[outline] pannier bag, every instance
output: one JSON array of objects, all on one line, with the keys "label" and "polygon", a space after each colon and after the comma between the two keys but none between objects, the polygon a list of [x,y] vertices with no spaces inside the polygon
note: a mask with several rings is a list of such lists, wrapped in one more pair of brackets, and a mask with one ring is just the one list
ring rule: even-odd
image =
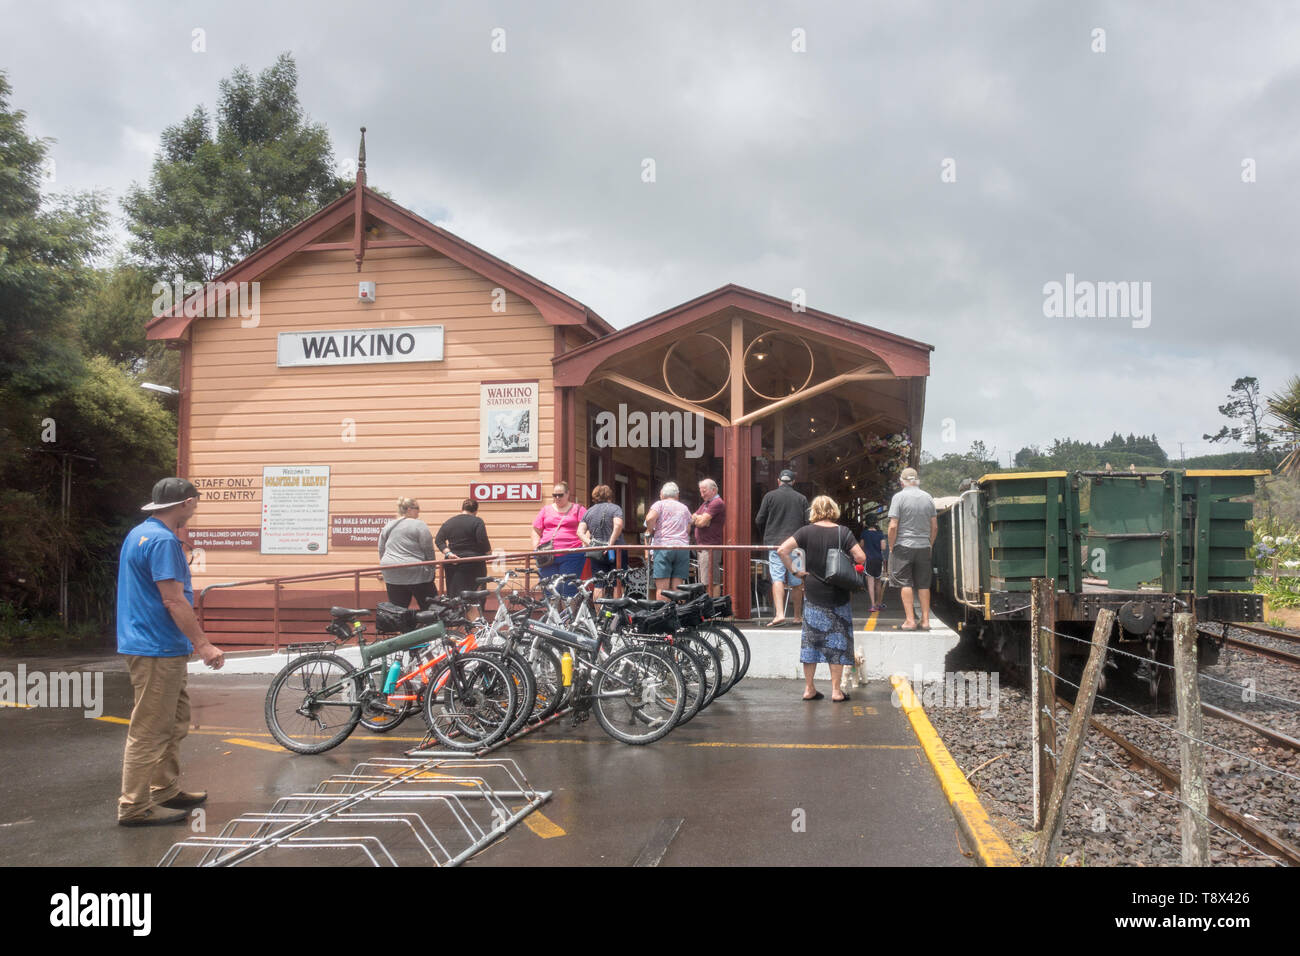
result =
[{"label": "pannier bag", "polygon": [[633,631],[643,634],[671,634],[679,628],[677,607],[671,604],[657,610],[633,612],[630,616],[630,624]]},{"label": "pannier bag", "polygon": [[415,617],[416,612],[409,608],[404,608],[390,602],[380,602],[376,608],[376,624],[379,632],[392,634],[405,632],[413,630],[418,626]]},{"label": "pannier bag", "polygon": [[689,603],[678,608],[678,617],[680,626],[684,628],[694,628],[699,626],[705,618],[712,615],[713,599],[707,595],[702,595]]},{"label": "pannier bag", "polygon": [[734,611],[732,603],[732,599],[730,595],[723,596],[711,599],[712,605],[712,610],[710,614],[706,615],[707,618],[730,618],[734,616]]}]

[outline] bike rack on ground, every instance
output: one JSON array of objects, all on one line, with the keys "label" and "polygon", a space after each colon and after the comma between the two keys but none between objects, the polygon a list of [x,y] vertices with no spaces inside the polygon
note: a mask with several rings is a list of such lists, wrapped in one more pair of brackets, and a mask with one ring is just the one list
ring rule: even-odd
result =
[{"label": "bike rack on ground", "polygon": [[[526,723],[524,727],[514,734],[505,737],[490,746],[467,751],[461,756],[483,757],[550,724],[571,713],[572,707],[565,707],[540,721]],[[431,750],[426,748],[435,747],[439,743],[432,732],[427,732],[423,741],[416,747],[405,752],[406,757],[417,758],[448,753],[445,751]]]},{"label": "bike rack on ground", "polygon": [[[191,866],[236,866],[262,856],[265,864],[276,850],[348,851],[375,866],[397,866],[407,861],[452,867],[472,858],[551,798],[552,792],[533,789],[516,763],[506,757],[487,760],[460,753],[426,751],[418,758],[376,758],[357,765],[351,773],[335,774],[320,783],[314,792],[288,795],[277,800],[269,812],[244,814],[228,822],[216,837],[197,836],[175,843],[163,857],[158,866],[175,866],[182,857],[196,857]],[[367,829],[391,825],[404,840],[400,845],[389,838],[392,848]],[[306,833],[324,823],[340,831],[325,837]],[[385,804],[401,807],[390,811],[375,809]],[[296,855],[293,864],[308,863]]]}]

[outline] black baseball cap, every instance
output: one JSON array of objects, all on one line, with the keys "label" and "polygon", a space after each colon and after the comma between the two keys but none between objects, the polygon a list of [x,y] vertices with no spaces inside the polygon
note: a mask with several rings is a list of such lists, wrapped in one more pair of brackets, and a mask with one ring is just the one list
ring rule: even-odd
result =
[{"label": "black baseball cap", "polygon": [[199,498],[199,493],[196,487],[188,480],[177,477],[168,477],[160,480],[153,486],[151,502],[142,506],[141,510],[146,512],[163,510],[179,504],[190,498]]},{"label": "black baseball cap", "polygon": [[793,481],[795,477],[794,472],[789,469],[783,469],[779,475],[779,481],[787,483]]}]

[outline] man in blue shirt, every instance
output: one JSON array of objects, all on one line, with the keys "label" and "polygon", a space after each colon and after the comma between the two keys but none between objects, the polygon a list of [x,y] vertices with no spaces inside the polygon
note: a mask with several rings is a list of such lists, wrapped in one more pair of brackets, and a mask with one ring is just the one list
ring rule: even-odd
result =
[{"label": "man in blue shirt", "polygon": [[118,807],[118,823],[128,827],[180,822],[187,818],[189,809],[205,801],[206,791],[188,792],[179,789],[179,747],[189,728],[190,706],[185,686],[189,656],[196,651],[209,668],[221,668],[225,655],[206,638],[194,614],[190,573],[177,532],[196,511],[200,494],[190,481],[175,477],[161,479],[153,488],[152,501],[141,509],[152,514],[127,535],[121,552],[118,579],[117,614],[118,652],[125,655],[135,697],[124,755],[122,789]]}]

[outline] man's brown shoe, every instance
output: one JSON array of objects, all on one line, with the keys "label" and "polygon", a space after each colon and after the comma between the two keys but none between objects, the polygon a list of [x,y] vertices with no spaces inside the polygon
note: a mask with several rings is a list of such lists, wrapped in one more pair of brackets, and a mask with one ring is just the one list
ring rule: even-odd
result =
[{"label": "man's brown shoe", "polygon": [[140,815],[117,820],[119,826],[135,827],[171,824],[185,821],[190,814],[183,810],[166,811],[156,806],[150,808]]},{"label": "man's brown shoe", "polygon": [[181,791],[168,800],[160,802],[158,806],[173,809],[188,809],[199,805],[206,801],[208,795],[206,791],[189,792]]}]

